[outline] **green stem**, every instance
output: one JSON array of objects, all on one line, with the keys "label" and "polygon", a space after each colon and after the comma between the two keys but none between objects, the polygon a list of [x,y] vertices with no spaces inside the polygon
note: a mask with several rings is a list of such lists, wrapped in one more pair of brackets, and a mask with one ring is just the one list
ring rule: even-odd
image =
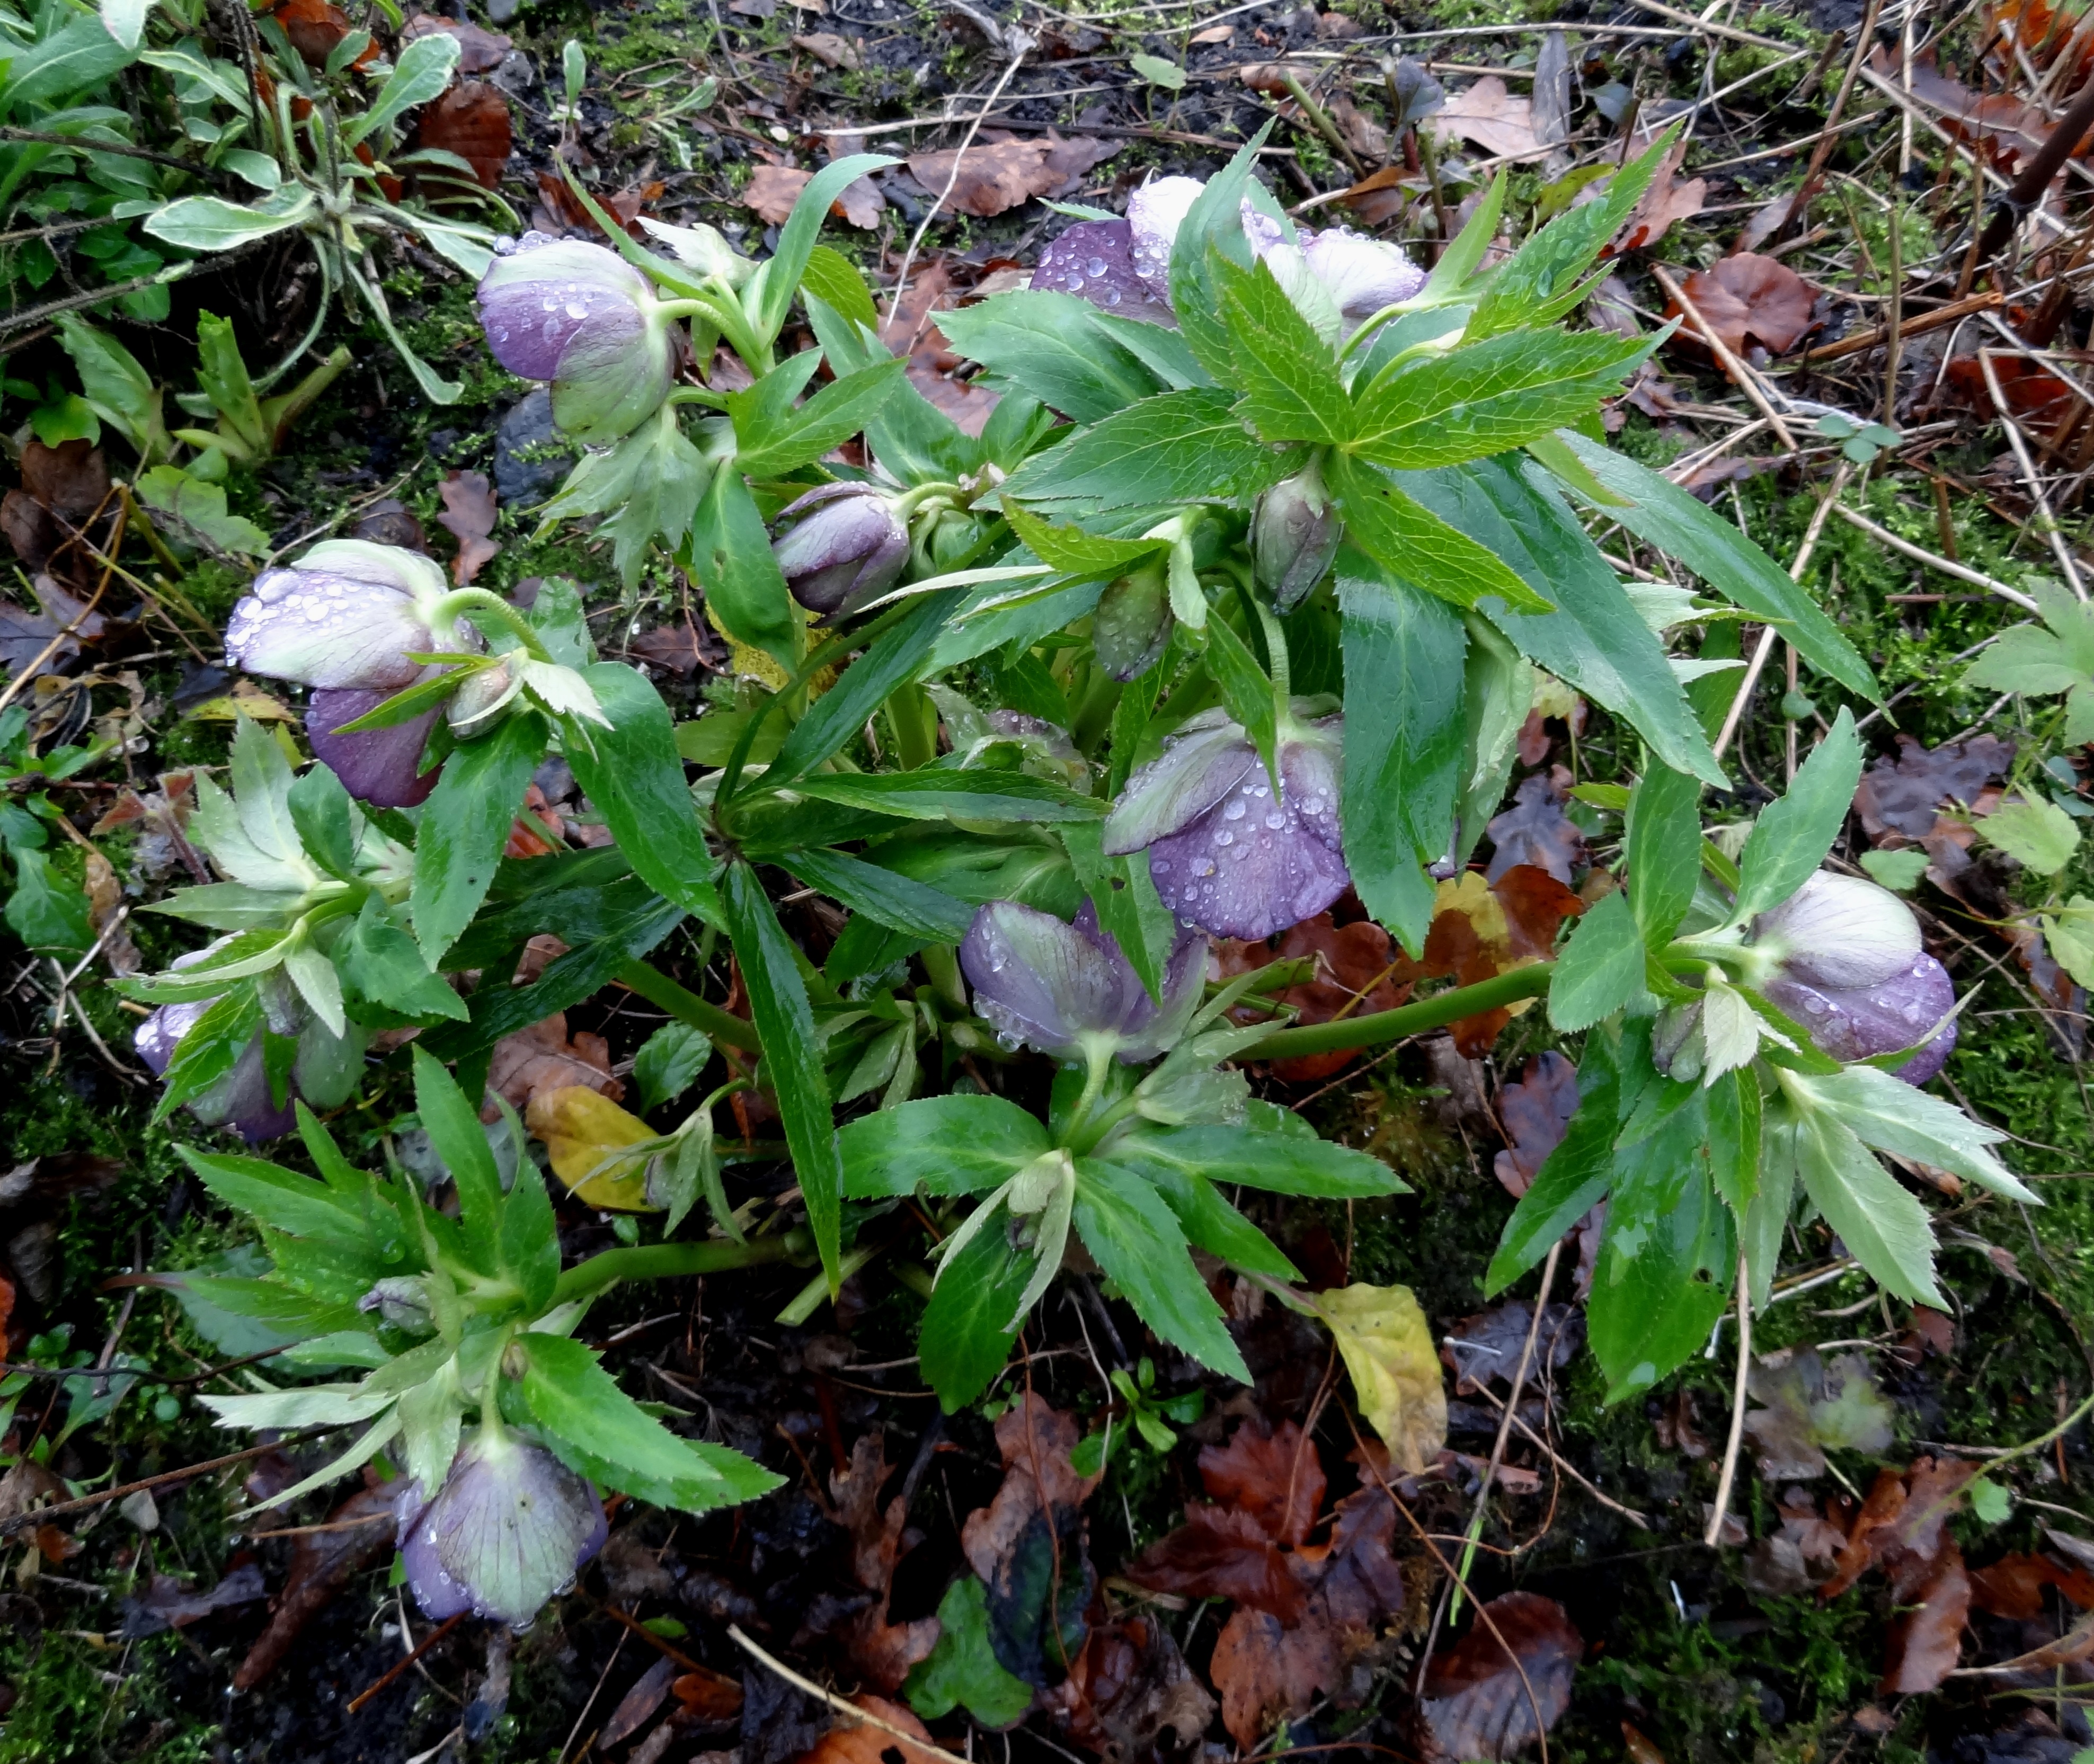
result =
[{"label": "green stem", "polygon": [[550,662],[553,658],[536,630],[517,609],[487,589],[463,587],[444,595],[431,614],[432,625],[440,633],[460,615],[489,614],[519,639],[526,652],[535,661]]},{"label": "green stem", "polygon": [[559,1276],[551,1302],[555,1307],[591,1298],[619,1282],[666,1279],[742,1268],[791,1259],[811,1253],[812,1240],[806,1231],[794,1230],[778,1236],[755,1238],[745,1243],[715,1240],[674,1242],[605,1250],[576,1265]]},{"label": "green stem", "polygon": [[723,1043],[747,1053],[760,1053],[760,1041],[753,1025],[706,1001],[644,961],[634,960],[619,970],[615,978],[630,990],[690,1026],[698,1029],[716,1043]]},{"label": "green stem", "polygon": [[1371,1046],[1416,1034],[1524,999],[1545,995],[1553,973],[1553,962],[1532,964],[1396,1009],[1279,1030],[1236,1055],[1240,1059],[1279,1060]]},{"label": "green stem", "polygon": [[897,756],[904,769],[912,771],[930,764],[936,756],[936,719],[933,706],[922,687],[911,680],[897,687],[886,702],[897,743]]}]

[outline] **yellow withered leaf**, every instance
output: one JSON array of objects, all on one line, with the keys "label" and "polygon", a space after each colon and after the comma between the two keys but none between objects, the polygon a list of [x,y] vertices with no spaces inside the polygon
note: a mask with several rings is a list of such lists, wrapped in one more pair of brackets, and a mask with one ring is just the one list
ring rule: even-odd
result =
[{"label": "yellow withered leaf", "polygon": [[532,1133],[545,1143],[553,1171],[579,1198],[592,1206],[615,1211],[656,1211],[646,1195],[646,1158],[639,1156],[598,1172],[605,1159],[623,1148],[655,1141],[658,1134],[644,1121],[586,1086],[569,1086],[537,1093],[529,1102],[525,1123]]},{"label": "yellow withered leaf", "polygon": [[1408,1473],[1421,1473],[1445,1444],[1448,1415],[1440,1366],[1426,1317],[1410,1288],[1355,1285],[1318,1294],[1316,1301],[1351,1376],[1361,1412],[1388,1445],[1397,1463]]}]

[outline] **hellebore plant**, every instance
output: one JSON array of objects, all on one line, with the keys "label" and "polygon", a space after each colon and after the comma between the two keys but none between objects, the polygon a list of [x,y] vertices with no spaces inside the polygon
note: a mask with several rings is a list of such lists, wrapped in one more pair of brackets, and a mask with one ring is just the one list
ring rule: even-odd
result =
[{"label": "hellebore plant", "polygon": [[[312,768],[252,725],[235,737],[233,801],[207,791],[196,823],[227,881],[175,896],[173,910],[233,940],[134,989],[156,1005],[210,1004],[176,1045],[163,1107],[215,1094],[260,1042],[272,1110],[293,1100],[285,987],[316,1022],[416,1030],[417,1108],[458,1188],[455,1222],[406,1179],[358,1177],[298,1117],[321,1181],[198,1154],[212,1191],[277,1229],[340,1237],[358,1259],[355,1298],[283,1256],[261,1294],[193,1277],[211,1303],[297,1320],[288,1369],[357,1368],[358,1381],[213,1399],[233,1425],[360,1425],[335,1475],[397,1439],[427,1506],[405,1533],[418,1596],[520,1620],[586,1557],[600,1489],[698,1510],[766,1486],[766,1472],[665,1431],[576,1342],[585,1302],[607,1283],[791,1259],[810,1273],[780,1317],[804,1324],[851,1273],[928,1289],[921,1364],[949,1407],[975,1399],[1075,1246],[1154,1335],[1231,1378],[1248,1370],[1201,1268],[1219,1263],[1292,1304],[1297,1272],[1224,1190],[1362,1201],[1400,1190],[1390,1168],[1251,1092],[1239,1064],[1387,1044],[1536,999],[1579,1055],[1578,1111],[1508,1223],[1488,1278],[1502,1289],[1605,1201],[1589,1341],[1614,1395],[1643,1390],[1701,1346],[1725,1307],[1764,1302],[1789,1234],[1822,1224],[1889,1293],[1937,1302],[1928,1215],[1879,1152],[2029,1198],[1993,1152],[2001,1137],[1919,1087],[1952,1052],[1953,998],[1901,904],[1830,869],[1863,760],[1849,709],[1730,859],[1704,835],[1703,791],[1728,787],[1697,695],[1721,657],[1670,652],[1701,626],[1647,618],[1584,524],[1616,522],[1740,613],[1783,631],[1825,697],[1880,702],[1871,671],[1806,590],[1694,497],[1592,440],[1598,410],[1657,340],[1565,328],[1669,145],[1664,141],[1485,267],[1505,219],[1501,182],[1425,277],[1390,245],[1291,227],[1251,176],[1256,141],[1205,185],[1164,180],[1136,193],[1125,221],[1079,221],[1044,252],[1035,284],[939,317],[999,401],[971,436],[907,385],[862,280],[815,236],[829,203],[882,160],[856,156],[816,173],[761,265],[700,234],[519,249],[488,271],[482,310],[500,358],[551,385],[563,422],[595,440],[545,518],[595,517],[625,578],[671,559],[731,648],[702,714],[680,724],[641,670],[596,659],[578,593],[550,583],[527,615],[403,553],[324,546],[257,585],[228,639],[241,665],[309,685]],[[1546,678],[1610,718],[1627,784],[1581,787],[1591,816],[1622,815],[1619,861],[1584,878],[1561,943],[1518,957],[1478,919],[1462,983],[1304,1025],[1269,999],[1304,977],[1284,961],[1210,986],[1207,937],[1266,939],[1354,895],[1421,966],[1436,924],[1492,894],[1471,871]],[[527,1160],[505,1194],[476,1119],[496,1042],[617,982],[705,1038],[650,1112],[723,1068],[671,1133],[604,1103],[539,1099],[530,1117],[576,1207],[615,1207],[641,1240],[563,1272],[545,1185]],[[502,856],[525,788],[557,755],[613,843],[519,862]],[[742,1088],[768,1093],[789,1164],[738,1201],[735,1152],[712,1138],[711,1107]],[[689,918],[732,951],[747,1016],[684,987],[649,959]],[[841,925],[818,968],[773,904],[780,877]],[[1059,1065],[1039,1115],[1005,1070],[1032,1055]],[[528,985],[502,982],[532,937],[571,947]],[[730,392],[702,377],[723,340],[754,383]],[[796,300],[818,347],[775,358]]]}]

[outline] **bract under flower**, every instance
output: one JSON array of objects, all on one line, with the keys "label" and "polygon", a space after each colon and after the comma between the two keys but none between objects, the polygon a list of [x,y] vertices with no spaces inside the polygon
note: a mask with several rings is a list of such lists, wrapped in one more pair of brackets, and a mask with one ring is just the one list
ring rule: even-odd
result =
[{"label": "bract under flower", "polygon": [[407,1580],[425,1616],[440,1621],[468,1610],[521,1628],[532,1619],[548,1599],[567,1587],[602,1546],[608,1532],[606,1515],[595,1489],[545,1450],[510,1434],[484,1427],[468,1436],[457,1454],[440,1491],[402,1528],[400,1548]]},{"label": "bract under flower", "polygon": [[584,241],[555,239],[532,232],[493,262],[477,290],[481,322],[492,351],[505,367],[522,377],[550,383],[554,423],[567,434],[585,442],[606,442],[626,435],[661,405],[673,381],[676,364],[674,323],[645,276],[610,249]]},{"label": "bract under flower", "polygon": [[1218,709],[1192,717],[1159,756],[1135,774],[1103,830],[1103,849],[1117,856],[1146,849],[1158,895],[1182,921],[1224,937],[1261,940],[1325,909],[1349,886],[1338,813],[1341,716],[1303,722],[1290,717],[1279,743],[1280,793],[1241,726]]},{"label": "bract under flower", "polygon": [[1186,932],[1178,936],[1166,963],[1161,1002],[1149,995],[1114,937],[1101,930],[1094,908],[1088,900],[1072,924],[1013,901],[996,901],[980,908],[960,948],[959,962],[974,993],[974,1009],[1013,1045],[1022,1042],[1060,1059],[1085,1058],[1101,1047],[1132,1064],[1154,1058],[1176,1043],[1197,1003],[1204,977],[1205,939]]}]

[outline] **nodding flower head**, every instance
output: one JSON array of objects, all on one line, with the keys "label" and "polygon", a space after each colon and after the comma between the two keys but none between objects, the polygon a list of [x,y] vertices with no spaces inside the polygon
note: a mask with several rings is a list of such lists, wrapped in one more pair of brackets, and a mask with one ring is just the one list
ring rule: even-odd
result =
[{"label": "nodding flower head", "polygon": [[910,537],[888,492],[858,482],[823,485],[797,499],[781,512],[780,518],[803,517],[773,544],[774,557],[793,596],[804,607],[824,617],[847,616],[885,592],[897,579],[910,555]]},{"label": "nodding flower head", "polygon": [[1033,289],[1074,295],[1119,316],[1166,323],[1175,323],[1167,301],[1167,276],[1153,285],[1138,271],[1135,258],[1135,235],[1129,220],[1081,221],[1067,228],[1042,252],[1029,285]]},{"label": "nodding flower head", "polygon": [[[1918,921],[1905,903],[1874,882],[1827,870],[1813,874],[1793,896],[1754,921],[1750,947],[1761,954],[1762,990],[1769,1000],[1805,1028],[1820,1051],[1845,1061],[1870,1059],[1913,1046],[1955,1007],[1955,987],[1939,961],[1922,951]],[[1923,1084],[1941,1070],[1957,1042],[1957,1025],[1952,1020],[1893,1073],[1912,1085]]]},{"label": "nodding flower head", "polygon": [[321,688],[397,691],[419,678],[424,665],[408,659],[411,653],[480,649],[477,635],[455,621],[440,631],[439,604],[450,587],[440,566],[422,553],[355,540],[334,540],[314,545],[296,565],[264,570],[234,609],[225,635],[227,657],[244,671]]},{"label": "nodding flower head", "polygon": [[[339,1038],[312,1015],[281,973],[272,973],[258,982],[266,1028],[280,1037],[296,1038],[297,1047],[283,1103],[276,1103],[266,1065],[263,1031],[260,1027],[225,1074],[185,1105],[196,1119],[207,1125],[228,1127],[251,1143],[282,1135],[296,1125],[292,1103],[299,1097],[317,1108],[330,1108],[344,1103],[362,1073],[368,1031],[352,1021]],[[140,1024],[133,1038],[135,1051],[156,1077],[166,1074],[181,1043],[217,998],[162,1004]],[[201,964],[233,940],[229,934],[204,948],[174,959],[169,970],[179,971]]]},{"label": "nodding flower head", "polygon": [[1161,1000],[1150,997],[1115,939],[1100,928],[1094,907],[1087,900],[1073,924],[1016,902],[997,900],[980,908],[960,948],[960,964],[974,994],[975,1009],[1012,1047],[1022,1043],[1062,1060],[1081,1060],[1101,1048],[1131,1064],[1156,1058],[1179,1040],[1198,1002],[1204,976],[1206,939],[1185,931],[1178,937],[1166,962]]},{"label": "nodding flower head", "polygon": [[1115,856],[1146,850],[1158,894],[1181,921],[1220,936],[1258,941],[1323,911],[1351,884],[1343,856],[1338,804],[1343,717],[1286,718],[1278,747],[1279,791],[1244,729],[1219,709],[1189,718],[1159,756],[1135,774],[1104,827],[1103,849]]},{"label": "nodding flower head", "polygon": [[661,405],[672,384],[678,362],[674,314],[659,300],[647,278],[611,249],[584,241],[552,238],[532,232],[493,261],[477,288],[480,320],[490,348],[503,367],[523,378],[550,383],[554,420],[564,432],[583,442],[610,442],[628,433]]},{"label": "nodding flower head", "polygon": [[549,1598],[567,1588],[602,1545],[608,1531],[604,1509],[593,1488],[544,1449],[506,1431],[484,1427],[470,1434],[458,1450],[439,1492],[402,1527],[399,1547],[408,1583],[426,1617],[442,1621],[468,1610],[520,1628],[529,1623]]},{"label": "nodding flower head", "polygon": [[1276,608],[1284,613],[1299,603],[1320,582],[1331,567],[1343,536],[1343,522],[1324,491],[1319,473],[1313,467],[1270,488],[1260,498],[1252,522],[1251,546],[1258,579],[1271,592]]}]

